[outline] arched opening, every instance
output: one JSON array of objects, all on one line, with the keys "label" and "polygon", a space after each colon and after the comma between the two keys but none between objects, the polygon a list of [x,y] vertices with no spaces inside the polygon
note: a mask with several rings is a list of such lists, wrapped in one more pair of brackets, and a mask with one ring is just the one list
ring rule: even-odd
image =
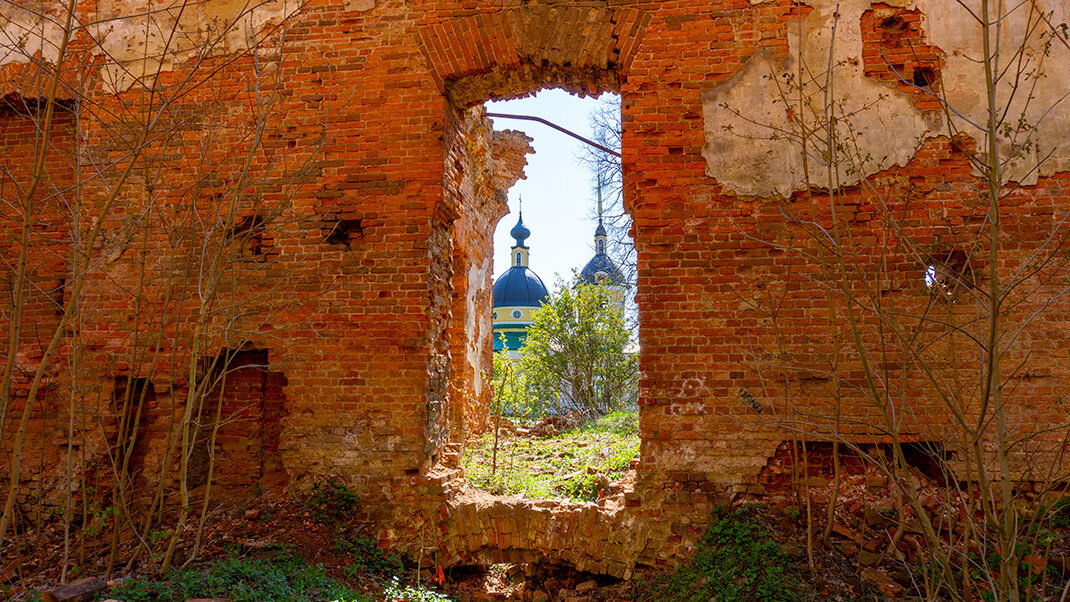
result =
[{"label": "arched opening", "polygon": [[[443,459],[444,474],[450,474],[465,434],[488,418],[492,340],[493,230],[506,213],[506,193],[516,181],[528,147],[525,139],[494,132],[482,106],[483,102],[524,97],[552,87],[583,97],[619,92],[651,17],[635,9],[536,5],[459,16],[419,28],[418,38],[431,73],[446,99],[443,132],[444,194],[434,213],[431,236],[432,275],[449,273],[448,290],[432,282],[431,372],[428,389],[427,450],[432,463]],[[578,516],[603,511],[590,505],[561,502],[551,507],[519,499],[502,500],[516,520],[535,526],[507,541],[485,542],[450,534],[482,521],[481,507],[486,511],[486,494],[451,488],[450,512],[474,513],[473,522],[447,521],[443,541],[456,562],[480,564],[508,561],[565,562],[583,570],[626,576],[646,546],[613,544],[624,556],[612,559],[597,551],[607,547],[608,532],[596,537],[578,533],[565,545],[541,541],[542,526],[563,513]],[[641,537],[628,523],[612,530],[614,543]],[[499,251],[509,265],[516,262],[516,254]]]},{"label": "arched opening", "polygon": [[[490,399],[484,376],[491,369],[491,319],[490,291],[493,258],[491,232],[505,213],[504,195],[519,177],[527,148],[524,140],[493,132],[479,105],[488,101],[524,97],[546,88],[557,88],[582,97],[618,92],[650,19],[646,13],[632,9],[585,7],[532,6],[461,17],[425,26],[419,31],[419,41],[433,77],[447,99],[443,141],[445,174],[443,204],[436,212],[437,239],[451,242],[452,292],[448,305],[439,299],[432,311],[449,324],[449,331],[432,333],[436,349],[449,349],[448,370],[436,360],[429,398],[428,433],[432,460],[449,441],[456,442],[486,417]],[[547,44],[547,32],[554,32],[554,45]]]},{"label": "arched opening", "polygon": [[[493,254],[492,321],[493,367],[482,372],[494,395],[479,417],[490,420],[469,425],[461,460],[469,485],[494,494],[520,494],[530,498],[587,501],[614,494],[638,455],[637,321],[624,307],[633,305],[635,266],[629,216],[622,207],[619,158],[582,141],[557,129],[562,128],[586,140],[603,140],[610,149],[619,147],[620,97],[609,92],[597,98],[579,98],[558,89],[546,89],[526,98],[488,103],[485,108],[497,134],[521,135],[535,149],[522,164],[524,177],[502,192],[510,212],[496,224]],[[550,120],[552,126],[530,118]]]}]

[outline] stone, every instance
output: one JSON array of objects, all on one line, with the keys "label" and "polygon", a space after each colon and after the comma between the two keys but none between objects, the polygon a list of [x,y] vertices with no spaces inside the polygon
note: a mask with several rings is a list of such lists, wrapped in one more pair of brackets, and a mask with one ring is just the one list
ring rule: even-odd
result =
[{"label": "stone", "polygon": [[875,587],[885,595],[897,600],[903,590],[902,586],[889,576],[872,567],[865,567],[860,573],[860,577]]},{"label": "stone", "polygon": [[42,597],[42,602],[82,602],[87,600],[91,600],[96,593],[106,590],[109,586],[106,581],[93,577],[86,577],[45,592]]},{"label": "stone", "polygon": [[863,508],[863,518],[865,523],[870,526],[875,526],[894,522],[894,521],[879,511],[874,505],[866,504]]},{"label": "stone", "polygon": [[597,588],[597,582],[593,580],[588,580],[578,584],[575,588],[575,592],[580,593],[591,591]]},{"label": "stone", "polygon": [[860,565],[867,567],[879,564],[883,557],[881,553],[863,549],[860,550],[857,558]]}]

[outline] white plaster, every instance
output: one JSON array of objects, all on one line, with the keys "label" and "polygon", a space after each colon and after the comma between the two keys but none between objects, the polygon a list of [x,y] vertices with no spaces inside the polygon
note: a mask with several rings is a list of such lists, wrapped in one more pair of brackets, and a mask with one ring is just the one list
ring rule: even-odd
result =
[{"label": "white plaster", "polygon": [[[1010,107],[1008,114],[1013,123],[1022,115],[1027,122],[1037,125],[1036,144],[1026,153],[1012,161],[1004,178],[1034,184],[1037,176],[1070,171],[1070,102],[1061,99],[1070,89],[1070,49],[1058,41],[1053,41],[1048,57],[1042,51],[1043,37],[1051,32],[1046,22],[1027,36],[1027,25],[1031,19],[1035,24],[1038,14],[1052,12],[1050,23],[1056,26],[1070,22],[1070,3],[1053,0],[1036,0],[1037,12],[1030,13],[1031,3],[1005,3],[1013,11],[1002,20],[998,40],[1004,56],[998,66],[1001,71],[1010,64],[1011,55],[1020,47],[1026,47],[1027,70],[1035,68],[1043,74],[1031,96],[1025,89],[1013,94],[1014,69],[996,87],[997,107]],[[984,125],[987,119],[984,69],[978,61],[984,54],[980,27],[958,3],[939,0],[918,0],[917,5],[925,16],[925,31],[932,43],[944,50],[947,55],[943,76],[949,102],[965,118],[953,117],[953,126],[976,139],[979,149],[983,148],[983,133],[965,120]],[[975,13],[980,14],[980,0],[965,0],[965,4]],[[1001,154],[1009,154],[1012,145],[1005,138],[1001,143]]]},{"label": "white plaster", "polygon": [[102,52],[109,60],[103,66],[101,75],[107,89],[118,93],[139,82],[149,86],[155,70],[169,71],[178,64],[199,56],[225,54],[254,48],[257,35],[266,25],[278,23],[298,10],[300,3],[296,0],[214,0],[210,2],[186,4],[181,0],[172,0],[168,5],[156,0],[102,0],[99,9],[101,16],[116,19],[107,21],[92,29],[94,37],[99,41]]},{"label": "white plaster", "polygon": [[376,5],[376,0],[345,0],[344,6],[347,11],[364,12],[374,9]]},{"label": "white plaster", "polygon": [[[797,72],[799,59],[812,75],[802,88],[816,110],[821,110],[830,47],[833,51],[833,97],[848,118],[841,122],[840,137],[858,146],[849,154],[870,159],[863,164],[844,162],[835,180],[842,186],[858,182],[862,177],[910,160],[926,138],[948,134],[948,126],[940,115],[922,116],[913,106],[910,96],[864,76],[860,16],[874,4],[869,0],[805,0],[814,9],[802,22],[802,41],[797,28],[788,27],[789,55],[781,64],[775,64],[768,52],[757,52],[730,81],[703,93],[706,140],[707,173],[736,194],[746,196],[786,196],[804,185],[800,145],[782,132],[796,131],[787,114],[797,113],[798,89],[785,85]],[[1070,102],[1061,99],[1070,89],[1070,51],[1058,41],[1051,45],[1051,56],[1043,56],[1038,33],[1023,42],[1029,7],[1027,2],[1005,20],[1000,32],[1003,50],[1009,54],[1024,43],[1027,55],[1043,73],[1030,100],[1028,93],[1011,94],[1011,77],[1004,79],[996,93],[1002,104],[1009,104],[1013,122],[1022,114],[1027,122],[1041,124],[1033,146],[1008,163],[1005,178],[1031,183],[1040,175],[1070,170]],[[923,28],[930,41],[946,53],[946,64],[940,73],[948,102],[963,116],[952,118],[952,128],[973,137],[983,150],[983,132],[968,123],[985,124],[987,111],[983,69],[976,61],[983,53],[979,27],[957,3],[940,0],[897,0],[885,3],[902,8],[919,8],[923,14]],[[830,178],[811,139],[810,182],[818,187],[828,187]],[[1053,24],[1070,21],[1070,3],[1037,1],[1041,11],[1054,6]],[[831,44],[833,15],[839,7],[835,44]],[[1004,157],[1011,152],[1012,144],[1004,140],[1000,149]],[[812,127],[816,119],[812,113],[805,120]],[[970,0],[967,4],[977,7],[981,0]]]},{"label": "white plaster", "polygon": [[[208,2],[186,3],[180,0],[101,0],[95,13],[86,16],[91,24],[86,28],[95,42],[90,51],[104,58],[101,68],[101,77],[106,90],[119,93],[140,81],[147,86],[152,85],[151,76],[159,69],[166,71],[195,57],[231,53],[252,48],[258,34],[267,25],[278,23],[298,10],[301,3],[297,0],[212,0]],[[0,65],[11,63],[30,63],[37,54],[50,64],[57,61],[66,16],[58,0],[33,0],[16,4],[0,2]]]},{"label": "white plaster", "polygon": [[484,376],[482,362],[482,353],[492,344],[491,335],[486,328],[488,316],[484,314],[485,308],[476,301],[487,294],[486,283],[492,271],[493,265],[491,257],[486,257],[479,265],[471,264],[468,274],[467,314],[465,328],[465,332],[469,334],[466,352],[466,361],[473,370],[474,375],[472,392],[477,400],[481,397],[484,387]]},{"label": "white plaster", "polygon": [[48,62],[55,63],[58,57],[66,15],[56,0],[28,0],[19,3],[0,2],[0,65],[12,63],[29,63],[36,55]]}]

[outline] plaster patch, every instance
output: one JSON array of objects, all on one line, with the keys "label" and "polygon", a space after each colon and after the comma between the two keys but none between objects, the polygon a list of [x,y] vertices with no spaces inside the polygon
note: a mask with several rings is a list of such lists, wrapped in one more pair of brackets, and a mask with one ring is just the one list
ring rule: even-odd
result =
[{"label": "plaster patch", "polygon": [[165,5],[156,0],[101,0],[94,20],[98,23],[88,29],[99,45],[97,51],[108,58],[101,68],[101,77],[107,91],[117,93],[125,90],[138,82],[151,85],[149,79],[157,70],[169,71],[177,64],[198,57],[230,53],[252,49],[258,42],[257,34],[267,25],[280,22],[295,13],[301,6],[297,0],[268,0],[261,2],[246,0],[216,0],[200,3],[187,3],[177,0]]},{"label": "plaster patch", "polygon": [[63,34],[63,29],[61,24],[65,22],[65,14],[58,2],[46,0],[30,0],[16,3],[8,2],[0,3],[0,65],[12,63],[29,63],[36,56],[48,63],[56,63]]},{"label": "plaster patch", "polygon": [[[941,116],[922,116],[905,93],[864,77],[860,16],[874,4],[869,0],[805,0],[813,9],[802,23],[803,40],[794,26],[788,28],[789,54],[783,62],[776,63],[768,52],[755,53],[731,80],[703,93],[707,172],[735,194],[747,196],[787,195],[804,186],[797,122],[799,87],[810,104],[801,120],[813,129],[819,123],[831,47],[833,97],[841,115],[839,137],[853,147],[846,155],[868,160],[843,161],[831,181],[848,186],[878,171],[908,162],[926,138],[948,134],[949,126]],[[1001,138],[998,149],[1004,162],[1004,179],[1034,184],[1037,177],[1070,170],[1070,101],[1070,71],[1060,66],[1070,63],[1070,50],[1057,40],[1049,45],[1050,55],[1044,55],[1044,36],[1051,32],[1046,23],[1031,29],[1039,13],[1029,13],[1029,3],[1021,3],[1003,20],[999,42],[1005,53],[1001,68],[1007,67],[1012,50],[1024,46],[1028,67],[1044,76],[1026,82],[1033,89],[1013,91],[1014,76],[1010,71],[997,87],[998,108],[1005,110],[1012,125],[1020,120],[1039,126],[1025,146],[1021,139]],[[921,9],[928,38],[946,54],[940,82],[953,112],[949,128],[972,137],[982,150],[987,112],[983,67],[978,63],[983,48],[979,26],[961,6],[941,0],[895,0],[882,3],[896,7]],[[813,137],[809,157],[809,181],[820,188],[830,185],[827,160]],[[1070,7],[1065,3],[1037,1],[1038,10],[1052,13],[1048,20],[1056,27],[1070,20]],[[794,84],[800,59],[811,75],[800,87]],[[832,23],[837,6],[840,10],[834,46],[832,42]],[[981,0],[970,0],[965,4],[977,12]]]},{"label": "plaster patch", "polygon": [[469,269],[468,276],[468,282],[467,317],[464,331],[469,334],[466,352],[466,361],[474,370],[473,383],[473,392],[476,399],[480,399],[484,386],[484,374],[481,368],[483,350],[487,348],[493,344],[489,333],[485,329],[486,319],[483,315],[484,307],[477,300],[487,295],[486,284],[490,277],[493,265],[489,255],[478,265],[472,264]]},{"label": "plaster patch", "polygon": [[[831,64],[835,66],[830,80],[837,113],[849,116],[850,128],[841,128],[839,135],[853,144],[850,155],[866,158],[864,162],[838,161],[830,173],[827,157],[816,135],[809,142],[809,182],[819,187],[855,184],[864,176],[910,160],[930,131],[930,125],[905,95],[868,78],[863,73],[860,18],[870,3],[856,0],[848,2],[811,2],[814,9],[804,19],[802,41],[795,28],[789,28],[789,56],[782,62],[775,62],[768,50],[755,53],[731,80],[702,94],[706,139],[703,154],[707,161],[707,173],[736,194],[744,196],[789,196],[793,190],[802,188],[806,180],[798,138],[798,98],[801,91],[808,101],[801,120],[812,128],[823,119],[823,92],[832,48]],[[804,71],[813,74],[797,86],[798,60],[803,60]],[[832,41],[832,26],[838,5],[840,14],[834,45]]]},{"label": "plaster patch", "polygon": [[[1010,12],[1001,22],[998,43],[1005,53],[998,70],[1009,69],[997,88],[997,107],[1006,111],[1012,125],[1021,117],[1027,123],[1037,126],[1032,145],[1025,149],[1018,147],[1018,154],[1007,162],[1003,178],[1033,185],[1037,177],[1070,171],[1070,104],[1066,96],[1070,90],[1070,50],[1060,41],[1052,39],[1047,56],[1043,50],[1052,26],[1057,28],[1070,21],[1070,3],[1051,0],[1036,0],[1037,11],[1030,11],[1032,3],[1011,4]],[[975,124],[983,126],[988,118],[983,66],[977,61],[982,57],[983,47],[980,27],[958,3],[939,0],[918,0],[917,5],[928,21],[926,28],[930,40],[947,54],[946,65],[942,72],[947,100],[959,115],[952,115],[952,127],[976,139],[979,149],[983,148],[984,134]],[[1011,60],[1013,52],[1024,47],[1025,71],[1035,70],[1043,77],[1023,80],[1027,88],[1035,83],[1035,89],[1014,91],[1015,70]],[[1010,139],[1000,140],[1000,155],[1008,157],[1016,147]],[[963,0],[972,12],[980,14],[980,0]],[[1037,23],[1039,14],[1050,14],[1045,22]]]},{"label": "plaster patch", "polygon": [[374,9],[376,5],[376,0],[345,0],[345,11],[364,12]]}]

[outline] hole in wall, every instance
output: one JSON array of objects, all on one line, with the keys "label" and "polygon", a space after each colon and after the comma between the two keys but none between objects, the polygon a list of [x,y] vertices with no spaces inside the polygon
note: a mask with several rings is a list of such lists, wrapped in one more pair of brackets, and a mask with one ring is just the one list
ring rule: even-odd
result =
[{"label": "hole in wall", "polygon": [[106,432],[115,466],[129,475],[135,475],[142,469],[151,433],[147,430],[156,406],[156,391],[154,385],[146,378],[121,376],[115,378],[110,406],[114,423]]},{"label": "hole in wall", "polygon": [[270,369],[268,351],[264,349],[228,349],[216,356],[203,358],[200,367],[200,382],[192,398],[195,428],[193,434],[194,445],[189,464],[189,487],[194,488],[207,484],[210,467],[213,485],[217,484],[229,495],[236,497],[250,497],[262,491],[281,492],[288,481],[282,462],[279,448],[283,418],[288,414],[288,403],[283,392],[288,380],[282,372]]},{"label": "hole in wall", "polygon": [[926,288],[930,293],[938,294],[947,299],[953,301],[957,292],[960,287],[975,287],[973,266],[971,266],[970,255],[964,250],[954,249],[931,259],[932,263],[927,265],[924,272],[924,281]]},{"label": "hole in wall", "polygon": [[[492,337],[486,342],[498,353],[491,375],[496,393],[485,410],[490,418],[481,437],[468,440],[462,460],[470,483],[495,494],[523,494],[527,497],[588,500],[616,492],[614,482],[629,471],[639,449],[635,382],[628,383],[627,392],[611,391],[623,400],[619,405],[628,415],[610,417],[590,436],[580,433],[585,419],[594,415],[575,405],[571,395],[551,396],[535,389],[521,372],[527,336],[542,303],[560,286],[573,291],[573,278],[593,284],[602,283],[612,296],[608,305],[635,325],[634,292],[634,250],[627,232],[631,221],[622,208],[619,162],[613,155],[587,152],[588,146],[548,126],[526,120],[492,116],[494,130],[520,130],[533,140],[534,155],[527,155],[526,177],[507,190],[508,215],[490,220],[497,224],[493,247],[494,275],[490,304],[479,309],[491,326]],[[608,94],[599,99],[581,99],[559,90],[545,90],[529,98],[487,104],[487,113],[539,117],[607,146],[620,146],[620,99]],[[634,360],[638,350],[633,343],[622,350]],[[593,389],[609,392],[610,388],[594,377]],[[601,219],[599,221],[598,182],[601,178]]]},{"label": "hole in wall", "polygon": [[261,261],[265,259],[264,236],[265,220],[262,215],[255,214],[238,218],[227,233],[227,240],[238,245],[240,257]]},{"label": "hole in wall", "polygon": [[908,27],[908,25],[902,17],[898,15],[892,15],[881,20],[880,27],[886,32],[892,34],[896,34],[904,32]]},{"label": "hole in wall", "polygon": [[919,67],[914,70],[913,77],[913,84],[916,86],[926,88],[931,87],[936,81],[937,77],[934,69],[925,67]]},{"label": "hole in wall", "polygon": [[329,222],[324,229],[324,242],[328,244],[342,246],[349,250],[363,235],[363,219],[341,219]]}]

